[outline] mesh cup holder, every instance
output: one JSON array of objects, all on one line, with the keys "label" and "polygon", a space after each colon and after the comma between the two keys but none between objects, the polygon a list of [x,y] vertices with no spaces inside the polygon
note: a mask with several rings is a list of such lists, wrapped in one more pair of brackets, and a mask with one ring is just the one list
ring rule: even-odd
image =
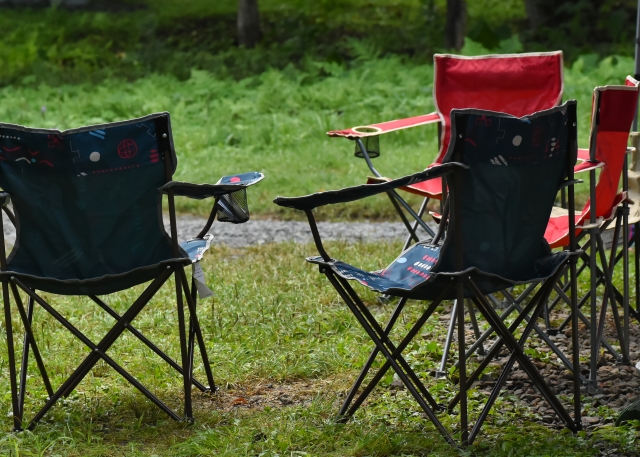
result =
[{"label": "mesh cup holder", "polygon": [[[379,157],[380,153],[380,143],[378,135],[373,135],[360,138],[370,158],[374,158]],[[359,133],[376,133],[380,132],[380,128],[368,127],[356,127],[351,129]],[[365,158],[357,142],[356,143],[354,155],[359,158]]]},{"label": "mesh cup holder", "polygon": [[247,201],[246,189],[242,189],[223,196],[218,202],[217,220],[221,222],[242,223],[248,221],[250,216]]}]

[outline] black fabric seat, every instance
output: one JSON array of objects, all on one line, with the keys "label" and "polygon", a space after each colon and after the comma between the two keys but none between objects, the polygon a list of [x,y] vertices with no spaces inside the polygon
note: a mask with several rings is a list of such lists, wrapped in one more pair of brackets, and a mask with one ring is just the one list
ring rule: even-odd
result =
[{"label": "black fabric seat", "polygon": [[[168,113],[159,113],[132,120],[64,131],[37,129],[0,123],[0,186],[4,192],[0,200],[2,207],[16,227],[16,243],[7,259],[2,243],[0,259],[0,279],[2,283],[9,354],[14,422],[16,430],[22,427],[29,349],[33,353],[50,398],[29,424],[33,427],[61,396],[69,394],[101,358],[174,419],[192,419],[191,386],[207,391],[216,390],[196,312],[195,278],[189,288],[185,267],[201,259],[210,242],[206,234],[214,220],[241,223],[249,219],[245,187],[262,180],[263,174],[255,172],[223,177],[218,184],[193,184],[170,181],[177,165]],[[184,416],[179,416],[107,355],[107,351],[125,330],[132,333],[182,375],[185,399]],[[54,393],[31,329],[34,303],[38,303],[92,351],[66,382]],[[182,363],[175,362],[132,326],[131,322],[172,275],[175,280]],[[39,295],[38,290],[60,295],[86,295],[116,320],[116,324],[98,344],[94,343],[70,323]],[[174,198],[178,195],[199,199],[213,197],[212,212],[203,230],[183,248],[178,244]],[[18,389],[16,379],[9,288],[22,320],[26,334]],[[152,281],[121,317],[98,296],[125,290]],[[208,387],[192,377],[195,342],[199,347],[208,383]],[[167,196],[171,233],[166,232],[163,221],[163,195]],[[23,307],[20,290],[30,298],[27,307]],[[188,314],[185,320],[185,298]]]}]

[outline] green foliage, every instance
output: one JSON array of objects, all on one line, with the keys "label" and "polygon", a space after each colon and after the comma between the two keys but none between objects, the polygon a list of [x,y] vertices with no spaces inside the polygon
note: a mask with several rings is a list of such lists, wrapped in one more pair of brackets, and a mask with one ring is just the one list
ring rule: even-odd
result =
[{"label": "green foliage", "polygon": [[527,42],[531,43],[532,49],[547,50],[551,48],[562,48],[571,60],[579,55],[590,52],[602,55],[624,53],[629,53],[635,37],[637,2],[633,0],[581,0],[569,2],[558,2],[554,0],[536,0],[541,18],[539,27],[534,30],[527,30],[524,35]]},{"label": "green foliage", "polygon": [[[252,170],[264,170],[268,179],[248,192],[253,213],[291,217],[270,202],[277,195],[297,195],[362,183],[368,173],[365,162],[353,156],[353,142],[338,138],[327,138],[325,131],[413,116],[433,111],[432,89],[433,67],[404,61],[396,57],[378,58],[375,49],[354,41],[354,55],[358,55],[358,62],[349,66],[335,62],[307,61],[303,70],[292,65],[238,81],[228,78],[220,78],[203,71],[193,71],[189,79],[183,81],[171,76],[153,75],[125,84],[114,78],[98,84],[28,87],[20,86],[0,88],[0,118],[5,122],[34,126],[65,129],[93,123],[114,121],[165,110],[171,112],[179,162],[177,179],[199,182],[215,182],[223,174]],[[592,89],[597,85],[622,83],[632,66],[631,58],[612,57],[599,61],[593,56],[583,56],[565,71],[565,99],[578,99],[580,145],[587,145],[589,131]],[[375,160],[376,167],[389,176],[395,177],[418,171],[430,164],[437,152],[437,127],[425,126],[381,136],[381,157]],[[383,197],[325,209],[320,217],[349,218],[395,219],[392,208]],[[208,202],[180,201],[182,211],[208,212]],[[465,50],[470,53],[484,53],[489,51],[469,41]],[[518,43],[512,40],[503,42],[501,50]],[[582,202],[586,199],[584,188],[579,195]]]},{"label": "green foliage", "polygon": [[[111,77],[132,80],[154,73],[173,75],[181,80],[188,79],[192,69],[208,71],[218,77],[231,77],[238,80],[261,73],[271,68],[283,69],[289,65],[304,69],[309,60],[335,63],[348,67],[357,63],[359,49],[366,48],[380,57],[399,56],[416,64],[429,63],[434,52],[444,51],[443,42],[446,0],[327,0],[311,2],[296,0],[260,0],[263,41],[257,48],[249,50],[236,47],[236,0],[207,1],[203,0],[119,0],[114,2],[99,2],[96,10],[20,9],[0,9],[0,84],[53,85],[83,82],[94,83]],[[543,10],[552,11],[538,31],[529,31],[523,0],[475,0],[468,3],[467,33],[470,39],[486,48],[506,51],[563,49],[570,62],[585,53],[633,55],[633,39],[632,0],[608,0],[598,7],[593,1],[566,2],[559,7]],[[515,43],[514,34],[519,35],[522,44]]]}]

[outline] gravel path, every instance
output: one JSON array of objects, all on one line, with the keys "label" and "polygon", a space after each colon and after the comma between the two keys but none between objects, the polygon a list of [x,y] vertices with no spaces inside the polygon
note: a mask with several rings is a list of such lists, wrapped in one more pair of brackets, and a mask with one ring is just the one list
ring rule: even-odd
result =
[{"label": "gravel path", "polygon": [[[241,247],[272,242],[294,241],[300,243],[313,242],[307,221],[250,220],[243,224],[235,224],[214,222],[211,232],[214,236],[214,242],[235,247]],[[319,230],[323,240],[373,241],[395,239],[404,239],[406,235],[406,230],[402,222],[318,222]],[[204,226],[207,219],[193,216],[180,216],[178,220],[178,237],[180,241],[184,241],[197,235]],[[15,242],[15,229],[3,213],[5,241],[11,245]],[[424,237],[425,231],[419,231]],[[167,222],[167,232],[169,227]]]}]

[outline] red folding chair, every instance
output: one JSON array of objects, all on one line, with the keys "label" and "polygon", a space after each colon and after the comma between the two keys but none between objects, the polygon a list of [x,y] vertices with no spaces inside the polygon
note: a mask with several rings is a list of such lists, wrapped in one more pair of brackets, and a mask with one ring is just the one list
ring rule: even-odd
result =
[{"label": "red folding chair", "polygon": [[[434,77],[433,94],[436,112],[411,118],[355,127],[348,129],[327,132],[329,136],[346,138],[356,141],[359,149],[357,156],[364,158],[374,176],[368,179],[368,183],[390,181],[376,170],[370,159],[379,156],[377,150],[369,152],[368,142],[383,134],[416,126],[439,123],[439,150],[434,162],[428,168],[440,164],[449,145],[451,133],[449,122],[449,114],[452,109],[474,108],[502,112],[519,117],[554,107],[561,102],[563,87],[563,58],[562,51],[555,52],[481,56],[469,57],[438,53],[434,57]],[[404,187],[403,190],[426,198],[417,214],[395,191],[388,194],[409,232],[405,249],[413,240],[418,241],[416,233],[419,224],[433,237],[432,231],[420,220],[430,198],[441,200],[443,191],[442,180],[439,178]],[[417,221],[411,226],[402,211],[401,206]]]},{"label": "red folding chair", "polygon": [[[576,171],[590,171],[590,198],[575,220],[576,234],[580,243],[588,235],[588,242],[583,243],[583,263],[579,271],[590,270],[590,292],[578,302],[579,317],[591,330],[591,361],[589,385],[595,388],[600,343],[619,361],[629,364],[629,319],[631,312],[638,318],[637,311],[629,308],[629,284],[628,253],[629,228],[628,219],[630,201],[627,196],[628,182],[626,171],[629,133],[638,101],[638,81],[628,76],[624,86],[612,86],[596,87],[593,95],[590,149],[579,149],[579,156],[584,162],[576,167]],[[552,248],[567,246],[569,241],[569,221],[566,212],[555,207],[544,236]],[[609,301],[622,354],[618,354],[603,336],[606,313]],[[619,291],[614,285],[612,279],[614,267],[622,258],[623,262],[623,292]],[[602,235],[607,229],[611,229],[612,222],[614,234],[608,260]],[[550,306],[550,310],[562,300],[565,290],[561,285],[555,285],[558,296]],[[602,285],[604,289],[599,317],[597,310],[597,288]],[[579,310],[586,302],[590,302],[590,320]],[[618,304],[623,308],[623,322],[619,321]],[[563,329],[570,321],[566,319],[559,329]],[[618,187],[622,176],[623,188]],[[596,169],[601,172],[596,180]]]}]

